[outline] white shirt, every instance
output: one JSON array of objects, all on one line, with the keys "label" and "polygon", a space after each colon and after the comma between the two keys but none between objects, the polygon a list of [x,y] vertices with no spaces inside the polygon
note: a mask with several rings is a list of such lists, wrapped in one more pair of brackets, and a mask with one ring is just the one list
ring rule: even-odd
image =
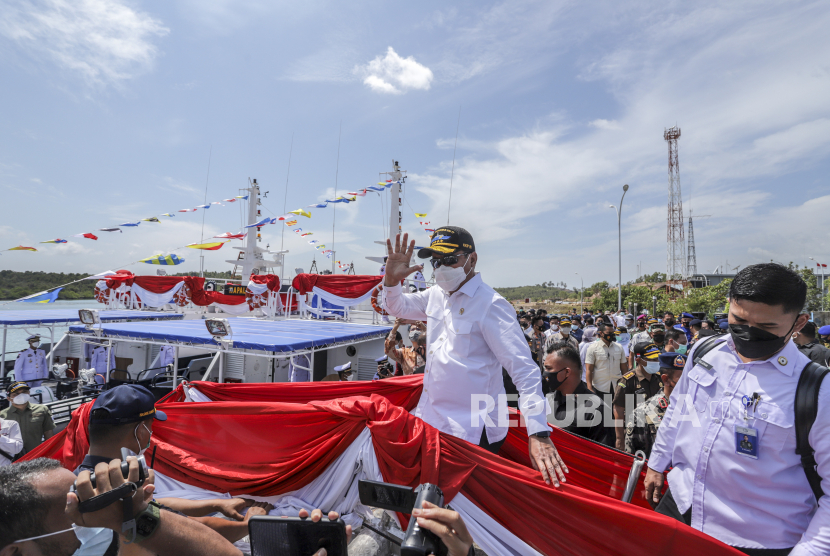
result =
[{"label": "white shirt", "polygon": [[[10,420],[0,419],[0,449],[8,454],[13,456],[20,452],[23,448],[23,442],[20,430],[19,425],[16,421]],[[0,454],[0,467],[11,465],[10,459]]]},{"label": "white shirt", "polygon": [[607,347],[601,339],[591,343],[586,351],[585,364],[592,364],[594,367],[592,375],[592,386],[595,390],[606,393],[613,392],[613,385],[620,378],[622,373],[620,368],[621,362],[625,360],[624,350],[617,342],[611,342]]},{"label": "white shirt", "polygon": [[[830,500],[825,495],[818,509],[799,457],[795,454],[794,397],[801,371],[809,361],[791,341],[769,360],[743,363],[736,354],[732,340],[730,336],[702,359],[713,368],[693,363],[694,349],[690,355],[682,376],[672,393],[669,406],[663,419],[648,464],[650,468],[661,472],[673,465],[668,481],[679,510],[683,513],[692,508],[692,527],[733,546],[748,548],[795,548],[790,556],[830,554]],[[830,493],[830,436],[826,433],[830,418],[830,382],[825,378],[820,391],[817,419],[808,437],[816,458],[824,492]],[[759,458],[753,459],[736,453],[734,425],[752,427],[758,430]],[[755,411],[750,410],[748,424],[744,420],[742,397],[757,392],[762,396]]]},{"label": "white shirt", "polygon": [[[501,368],[505,368],[520,394],[519,407],[526,418],[528,434],[550,430],[546,422],[545,402],[541,387],[541,374],[531,355],[527,340],[518,324],[515,311],[505,299],[484,283],[478,273],[450,297],[440,287],[434,286],[420,292],[403,294],[399,285],[382,288],[384,308],[395,317],[427,321],[427,352],[423,392],[418,405],[411,413],[441,431],[478,445],[487,418],[487,438],[490,443],[502,440],[507,434],[507,424],[499,421],[499,412],[506,416],[507,408]],[[488,413],[483,402],[477,403],[473,395],[486,395],[492,398],[494,405]],[[485,415],[474,419],[473,412],[480,409]]]}]

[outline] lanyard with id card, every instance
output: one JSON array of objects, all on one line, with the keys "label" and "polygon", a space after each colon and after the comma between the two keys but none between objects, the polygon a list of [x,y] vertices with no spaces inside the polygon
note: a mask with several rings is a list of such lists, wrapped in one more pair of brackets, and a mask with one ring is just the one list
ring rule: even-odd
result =
[{"label": "lanyard with id card", "polygon": [[751,407],[754,415],[757,404],[760,400],[760,396],[757,392],[750,396],[742,396],[742,404],[744,408],[744,426],[735,425],[734,429],[736,452],[741,455],[755,459],[758,459],[759,448],[758,435],[758,429],[748,426],[749,422],[749,408]]}]

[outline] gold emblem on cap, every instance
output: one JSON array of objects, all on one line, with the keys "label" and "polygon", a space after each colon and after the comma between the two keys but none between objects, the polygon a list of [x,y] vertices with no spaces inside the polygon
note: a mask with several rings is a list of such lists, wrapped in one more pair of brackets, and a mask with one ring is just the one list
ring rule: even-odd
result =
[{"label": "gold emblem on cap", "polygon": [[778,362],[781,366],[785,366],[788,362],[787,358],[781,356],[778,358]]},{"label": "gold emblem on cap", "polygon": [[464,308],[462,308],[459,310],[459,314],[462,315],[464,314]]}]

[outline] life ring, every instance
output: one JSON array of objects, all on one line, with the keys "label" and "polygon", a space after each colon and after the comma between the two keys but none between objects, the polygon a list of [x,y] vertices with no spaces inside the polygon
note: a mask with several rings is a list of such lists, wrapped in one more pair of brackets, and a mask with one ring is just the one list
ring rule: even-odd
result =
[{"label": "life ring", "polygon": [[376,312],[384,316],[390,315],[381,306],[378,301],[378,296],[383,288],[383,284],[378,284],[378,286],[373,290],[371,298],[371,304],[375,312]]},{"label": "life ring", "polygon": [[94,291],[94,296],[96,300],[100,303],[107,303],[109,299],[109,293],[110,289],[106,285],[102,288],[98,285],[96,285]]}]

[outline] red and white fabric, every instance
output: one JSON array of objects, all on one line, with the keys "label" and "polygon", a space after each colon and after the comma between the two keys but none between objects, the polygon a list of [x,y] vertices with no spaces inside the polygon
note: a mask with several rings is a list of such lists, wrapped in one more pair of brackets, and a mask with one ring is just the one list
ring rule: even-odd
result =
[{"label": "red and white fabric", "polygon": [[361,275],[335,275],[297,274],[292,283],[293,288],[302,294],[312,293],[332,304],[344,307],[352,307],[369,300],[375,287],[380,284],[383,276]]},{"label": "red and white fabric", "polygon": [[197,306],[214,306],[229,314],[240,315],[248,312],[257,307],[263,307],[269,316],[274,316],[282,309],[282,302],[279,293],[280,282],[278,277],[273,275],[252,276],[248,286],[248,296],[228,295],[218,292],[209,292],[204,290],[205,279],[200,277],[144,276],[137,276],[125,270],[120,270],[96,284],[95,295],[96,299],[111,306],[121,305],[129,309],[139,309],[143,307],[159,308],[171,303],[183,307],[191,303]]},{"label": "red and white fabric", "polygon": [[266,315],[270,317],[274,317],[282,311],[283,306],[279,292],[280,288],[280,281],[278,277],[274,275],[252,275],[248,283],[247,288],[246,298],[251,309],[261,308]]},{"label": "red and white fabric", "polygon": [[[653,555],[740,555],[735,550],[672,519],[635,504],[624,504],[584,475],[594,475],[594,466],[603,464],[605,473],[615,473],[614,481],[624,485],[632,458],[555,429],[551,437],[571,470],[567,483],[557,489],[542,482],[538,472],[429,426],[386,397],[375,393],[374,382],[356,382],[371,396],[348,396],[340,383],[238,385],[246,388],[225,389],[226,385],[192,384],[211,399],[227,397],[229,392],[240,395],[232,401],[185,403],[183,387],[159,402],[169,419],[155,423],[151,451],[155,453],[155,468],[159,474],[178,482],[178,490],[198,490],[267,499],[274,496],[286,505],[321,506],[336,495],[344,496],[343,482],[355,475],[355,465],[361,462],[367,478],[372,478],[374,461],[383,481],[414,487],[426,481],[440,486],[447,502],[462,514],[476,540],[496,554],[534,554],[625,555],[644,552]],[[24,459],[47,456],[59,458],[70,470],[79,464],[86,451],[90,402],[75,411],[66,429],[31,452]],[[391,391],[418,391],[416,378],[386,379],[381,387]],[[505,446],[514,441],[527,453],[527,438],[520,427],[512,427]],[[348,513],[357,480],[353,481],[341,508]],[[626,535],[626,531],[649,531],[649,535]],[[253,401],[260,397],[293,401]],[[367,431],[373,448],[368,450]],[[634,498],[643,496],[640,488]],[[277,430],[284,434],[267,434]]]}]

